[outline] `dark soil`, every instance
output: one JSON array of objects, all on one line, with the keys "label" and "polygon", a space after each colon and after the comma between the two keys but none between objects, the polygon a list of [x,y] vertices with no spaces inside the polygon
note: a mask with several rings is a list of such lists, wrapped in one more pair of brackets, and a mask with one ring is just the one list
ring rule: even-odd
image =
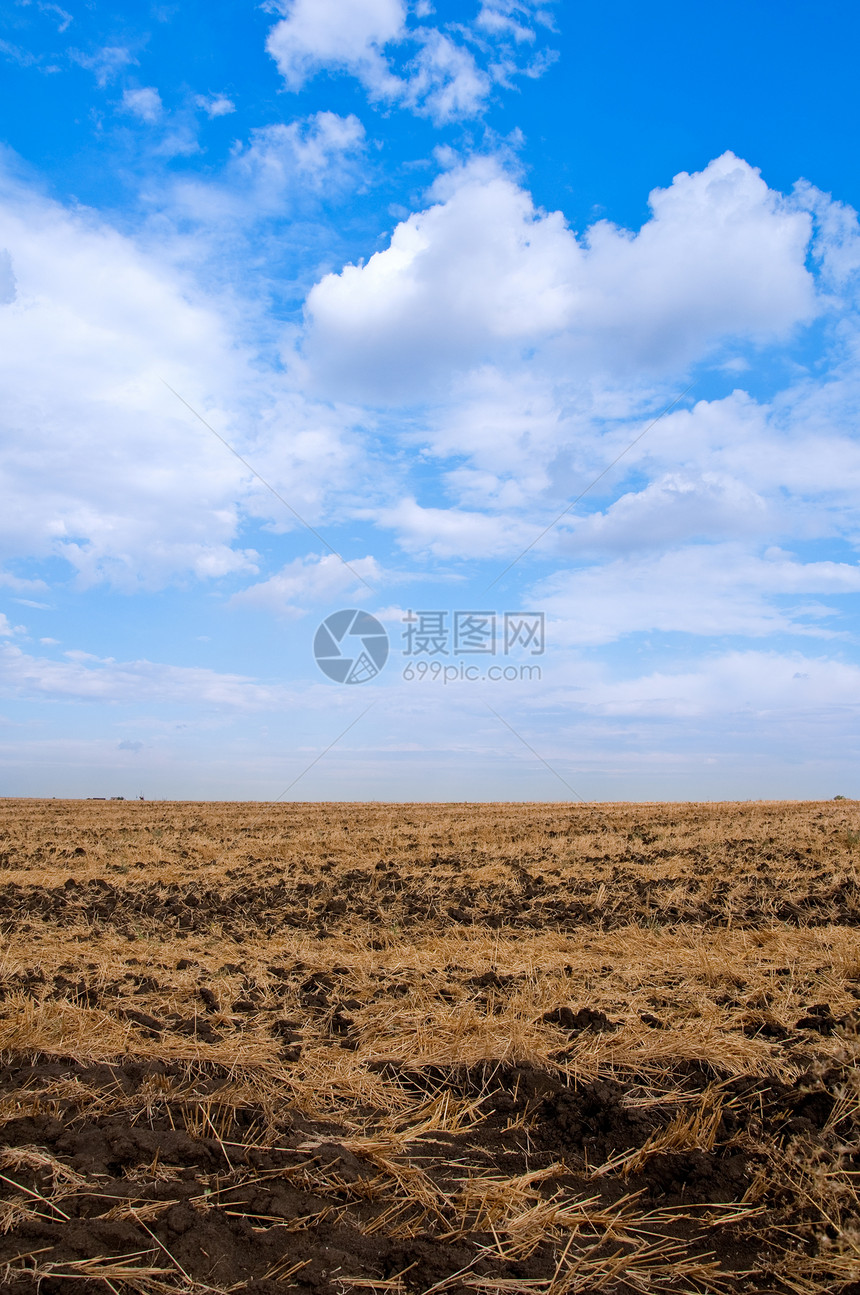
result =
[{"label": "dark soil", "polygon": [[[69,808],[60,802],[29,802],[25,809],[39,829],[18,834],[15,802],[7,802],[14,827],[0,846],[0,925],[32,917],[65,924],[83,919],[125,932],[147,927],[202,933],[217,923],[227,935],[254,929],[265,934],[288,927],[334,931],[357,922],[427,929],[479,924],[525,930],[567,930],[596,924],[606,931],[640,920],[656,927],[690,921],[706,928],[730,923],[736,930],[775,920],[789,926],[860,925],[860,891],[855,861],[860,842],[854,802],[836,805],[632,806],[594,807],[398,807],[396,839],[391,834],[391,807],[232,806],[87,805]],[[55,884],[45,884],[45,870],[54,870]],[[492,876],[479,870],[491,858]],[[308,831],[317,838],[307,850]]]},{"label": "dark soil", "polygon": [[[273,878],[267,883],[263,864],[249,867],[238,884],[222,878],[218,888],[194,882],[129,882],[101,877],[70,879],[54,887],[8,883],[0,886],[0,924],[29,917],[65,924],[84,919],[128,933],[153,924],[189,933],[208,931],[216,922],[226,934],[243,933],[250,926],[266,934],[286,928],[335,930],[358,921],[374,924],[426,927],[486,925],[495,928],[562,931],[593,925],[609,930],[642,918],[654,925],[694,922],[706,928],[725,924],[730,919],[734,928],[758,926],[765,917],[793,926],[820,926],[832,921],[836,911],[842,924],[860,926],[860,887],[852,880],[838,882],[822,876],[821,869],[804,856],[778,860],[795,869],[789,894],[779,867],[750,874],[743,896],[729,899],[718,868],[702,853],[686,851],[683,858],[674,852],[672,862],[689,867],[691,875],[682,907],[677,904],[677,877],[654,878],[642,874],[646,861],[634,858],[602,868],[598,858],[592,878],[579,880],[528,873],[510,860],[511,878],[479,886],[428,862],[422,876],[405,878],[394,864],[375,871],[354,870],[348,875],[285,880],[282,867],[272,868]],[[606,883],[611,884],[611,903],[605,900]]]},{"label": "dark soil", "polygon": [[[636,1104],[633,1080],[608,1079],[571,1088],[547,1071],[493,1064],[461,1069],[416,1071],[388,1064],[385,1077],[411,1094],[481,1097],[482,1120],[467,1133],[426,1135],[386,1159],[343,1145],[355,1135],[341,1126],[307,1120],[288,1106],[273,1111],[229,1104],[229,1075],[217,1067],[134,1061],[87,1067],[70,1061],[16,1058],[3,1070],[0,1094],[45,1095],[34,1114],[9,1120],[2,1128],[7,1200],[18,1199],[27,1212],[0,1241],[0,1266],[16,1258],[4,1288],[19,1295],[66,1293],[71,1276],[82,1294],[106,1290],[102,1281],[81,1271],[80,1261],[105,1256],[162,1269],[172,1281],[180,1269],[196,1283],[223,1290],[239,1283],[262,1295],[294,1289],[328,1295],[350,1288],[349,1279],[386,1279],[403,1272],[406,1291],[423,1291],[467,1269],[469,1277],[551,1279],[558,1257],[547,1243],[509,1263],[486,1253],[492,1237],[444,1205],[433,1217],[405,1198],[395,1226],[385,1222],[398,1195],[398,1168],[420,1167],[445,1199],[469,1176],[511,1177],[556,1165],[556,1172],[540,1186],[543,1196],[598,1197],[606,1208],[635,1192],[643,1209],[683,1205],[676,1220],[651,1221],[651,1235],[683,1239],[688,1257],[713,1251],[727,1276],[758,1266],[762,1282],[770,1227],[816,1214],[801,1197],[777,1193],[764,1200],[767,1224],[698,1229],[695,1208],[741,1201],[766,1157],[765,1145],[816,1151],[823,1164],[837,1160],[858,1130],[841,1125],[838,1139],[828,1124],[846,1076],[837,1067],[791,1087],[745,1080],[721,1085],[723,1114],[712,1151],[647,1154],[634,1171],[591,1175],[592,1168],[641,1148],[686,1105],[714,1093],[713,1075],[679,1066],[676,1104]],[[14,1166],[7,1153],[16,1147],[49,1152],[55,1163]],[[26,1275],[27,1263],[53,1266],[42,1278]],[[746,1284],[739,1275],[730,1290],[785,1288]],[[209,1121],[205,1134],[198,1126],[204,1109]],[[683,1281],[662,1289],[691,1290]],[[65,1185],[56,1163],[70,1171]]]}]

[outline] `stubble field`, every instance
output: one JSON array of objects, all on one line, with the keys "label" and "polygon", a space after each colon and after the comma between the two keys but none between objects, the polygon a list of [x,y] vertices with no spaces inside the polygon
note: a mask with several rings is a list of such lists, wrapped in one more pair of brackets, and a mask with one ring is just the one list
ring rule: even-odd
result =
[{"label": "stubble field", "polygon": [[100,1292],[343,1295],[350,1291],[464,1295],[571,1295],[670,1292],[860,1292],[860,1084],[857,1071],[860,1012],[860,806],[857,802],[670,805],[279,805],[5,801],[0,803],[0,1284],[15,1295]]}]

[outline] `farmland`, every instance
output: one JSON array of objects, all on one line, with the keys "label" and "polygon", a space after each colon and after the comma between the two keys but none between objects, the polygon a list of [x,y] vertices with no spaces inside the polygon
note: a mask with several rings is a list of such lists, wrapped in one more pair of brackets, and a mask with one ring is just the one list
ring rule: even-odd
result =
[{"label": "farmland", "polygon": [[856,802],[641,805],[284,805],[0,801],[0,1286],[18,1295],[59,1292],[366,1292],[539,1295],[638,1292],[860,1292],[860,1080],[860,806]]}]

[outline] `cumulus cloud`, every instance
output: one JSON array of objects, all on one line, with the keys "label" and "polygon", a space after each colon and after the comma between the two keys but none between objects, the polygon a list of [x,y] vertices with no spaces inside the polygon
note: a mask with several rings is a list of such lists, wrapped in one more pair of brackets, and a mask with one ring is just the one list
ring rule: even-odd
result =
[{"label": "cumulus cloud", "polygon": [[[704,541],[745,540],[751,562],[765,539],[784,544],[840,535],[860,545],[852,502],[860,483],[860,442],[850,433],[860,389],[852,330],[842,322],[831,337],[828,378],[797,369],[792,382],[764,404],[742,391],[677,410],[646,429],[682,385],[684,367],[701,360],[722,367],[726,355],[795,341],[805,323],[824,314],[837,321],[843,305],[809,268],[829,257],[850,289],[854,218],[849,209],[830,212],[826,196],[783,198],[744,162],[727,153],[696,175],[683,173],[651,196],[652,217],[634,234],[600,223],[577,238],[559,214],[536,210],[527,191],[495,163],[484,159],[442,175],[430,192],[436,202],[399,223],[386,250],[319,281],[308,296],[304,359],[320,390],[410,410],[408,442],[442,465],[435,496],[416,498],[411,490],[373,515],[410,552],[443,558],[516,557],[573,498],[601,479],[586,502],[553,527],[528,559],[655,553]],[[813,632],[816,614],[804,621],[761,606],[756,593],[737,621],[779,632],[790,622]],[[624,460],[603,480],[602,473],[621,454]]]},{"label": "cumulus cloud", "polygon": [[251,448],[259,472],[284,491],[302,515],[318,521],[334,483],[360,480],[346,414],[310,404],[288,386],[282,372],[261,372],[255,353],[240,340],[240,320],[172,267],[82,209],[72,213],[11,181],[0,182],[0,244],[11,249],[18,281],[17,300],[0,310],[0,375],[4,390],[0,487],[7,503],[0,516],[0,542],[6,557],[63,558],[85,583],[103,580],[128,588],[158,586],[186,573],[204,581],[257,570],[256,553],[236,541],[243,513],[289,527],[296,523],[164,387],[164,378],[240,448]]},{"label": "cumulus cloud", "polygon": [[362,80],[375,95],[388,95],[400,87],[390,72],[381,50],[387,43],[401,39],[405,31],[406,7],[401,0],[293,0],[286,6],[286,16],[272,29],[267,41],[267,47],[289,87],[298,91],[321,67],[332,66],[347,69]]},{"label": "cumulus cloud", "polygon": [[[644,427],[662,375],[732,339],[778,339],[823,308],[806,262],[812,225],[809,212],[775,195],[746,163],[730,155],[652,195],[652,218],[634,235],[601,224],[577,238],[559,214],[539,212],[520,183],[486,160],[445,174],[432,189],[433,204],[400,223],[386,251],[321,280],[308,297],[307,368],[269,371],[241,341],[240,319],[175,269],[85,212],[70,213],[10,182],[0,193],[0,245],[11,250],[17,296],[0,311],[0,362],[6,390],[2,484],[10,505],[0,522],[0,535],[10,556],[63,557],[84,581],[155,587],[186,572],[203,581],[233,576],[247,586],[235,603],[297,616],[318,596],[355,587],[335,558],[297,559],[271,577],[258,576],[259,556],[239,539],[245,518],[288,529],[296,523],[163,389],[162,374],[232,440],[254,429],[251,460],[315,525],[339,490],[348,493],[347,514],[391,531],[410,554],[461,560],[515,557],[554,515],[553,494],[574,496]],[[763,545],[844,532],[860,473],[860,446],[844,430],[859,393],[849,368],[825,385],[803,374],[791,390],[763,406],[742,392],[670,414],[628,460],[639,476],[614,502],[564,520],[537,551],[577,566],[540,590],[573,644],[605,643],[635,632],[823,635],[842,632],[832,595],[856,592],[856,567],[762,554]],[[326,113],[258,131],[231,159],[233,185],[259,208],[279,203],[292,184],[328,184],[339,159],[360,155],[365,135],[357,117]],[[364,487],[370,464],[352,430],[358,411],[311,400],[290,384],[308,375],[327,396],[365,393],[377,401],[444,399],[410,423],[409,438],[446,464],[432,497],[419,499],[403,473]],[[815,229],[834,246],[847,247],[848,217],[825,236],[826,207],[819,205]],[[816,491],[829,496],[825,510],[808,500]]]},{"label": "cumulus cloud", "polygon": [[235,104],[228,96],[221,94],[215,94],[206,96],[197,96],[196,102],[198,106],[204,110],[210,118],[215,118],[233,113],[237,110]]},{"label": "cumulus cloud", "polygon": [[860,273],[860,223],[857,212],[846,204],[838,202],[806,181],[799,181],[794,188],[794,197],[798,205],[812,214],[815,220],[815,235],[812,246],[812,253],[818,263],[825,282],[837,289],[842,289]]},{"label": "cumulus cloud", "polygon": [[626,492],[603,512],[565,518],[563,535],[571,535],[572,542],[559,542],[557,547],[563,552],[579,553],[597,550],[639,551],[665,547],[694,538],[720,539],[773,534],[780,521],[766,499],[741,480],[711,470],[694,474],[675,471],[662,476],[639,491]]},{"label": "cumulus cloud", "polygon": [[285,124],[279,123],[252,131],[249,145],[235,154],[232,172],[234,177],[244,179],[251,183],[259,196],[280,196],[296,181],[317,186],[331,181],[333,169],[347,156],[359,154],[364,145],[365,133],[363,125],[355,115],[341,116],[329,111],[321,111],[308,118]]},{"label": "cumulus cloud", "polygon": [[[641,507],[649,508],[648,495],[656,504],[662,473],[680,473],[688,480],[695,480],[702,471],[713,475],[739,502],[746,496],[750,507],[734,514],[737,526],[751,535],[761,519],[773,533],[792,533],[800,539],[827,536],[849,529],[860,480],[860,443],[852,433],[852,412],[860,396],[860,374],[847,370],[829,374],[825,381],[812,381],[806,376],[777,394],[771,402],[760,403],[741,390],[719,400],[699,401],[690,409],[674,411],[653,428],[639,449],[637,462],[654,479],[640,499],[631,495],[612,506],[605,518],[590,519],[584,527],[609,535],[623,515],[632,516]],[[712,502],[702,499],[704,520],[714,510],[713,484],[708,490]],[[679,518],[681,499],[675,496],[673,512]]]},{"label": "cumulus cloud", "polygon": [[350,558],[348,567],[334,554],[312,554],[294,560],[268,579],[252,585],[233,596],[230,603],[237,607],[250,607],[269,611],[279,615],[298,617],[305,615],[311,606],[328,601],[337,595],[353,592],[366,594],[365,580],[372,586],[380,581],[381,575],[377,562],[371,557],[355,559]]},{"label": "cumulus cloud", "polygon": [[[322,68],[349,73],[360,81],[371,100],[398,103],[439,123],[472,118],[483,110],[495,84],[507,84],[515,73],[537,74],[541,69],[539,61],[520,68],[512,51],[521,45],[534,43],[535,32],[531,22],[545,23],[546,14],[525,3],[484,3],[473,25],[452,23],[447,31],[421,20],[431,15],[431,6],[414,6],[411,24],[405,0],[285,0],[283,17],[271,31],[266,45],[290,90],[298,91]],[[476,60],[475,48],[484,55],[484,67]]]},{"label": "cumulus cloud", "polygon": [[153,87],[142,87],[125,89],[122,98],[122,106],[125,111],[148,124],[153,124],[159,120],[163,112],[163,106],[158,90]]},{"label": "cumulus cloud", "polygon": [[[5,390],[3,484],[11,504],[0,523],[7,553],[61,554],[91,580],[107,564],[134,577],[135,559],[151,546],[151,570],[177,562],[189,569],[226,571],[251,565],[229,547],[237,522],[229,501],[229,479],[237,475],[209,457],[181,429],[176,409],[172,412],[158,374],[197,371],[209,349],[230,369],[229,340],[215,314],[183,298],[175,283],[120,236],[86,217],[71,217],[54,205],[13,189],[0,206],[5,240],[13,245],[22,286],[16,305],[0,315]],[[36,487],[21,488],[35,458],[43,463]]]},{"label": "cumulus cloud", "polygon": [[489,515],[485,512],[423,506],[411,497],[405,497],[392,506],[379,508],[374,515],[378,523],[396,531],[400,545],[409,552],[467,561],[517,552],[534,537],[534,526],[527,521]]},{"label": "cumulus cloud", "polygon": [[602,220],[577,239],[560,214],[537,211],[528,193],[490,161],[470,164],[440,178],[431,191],[432,205],[397,225],[388,248],[321,280],[309,293],[307,355],[324,383],[369,400],[412,400],[433,395],[450,374],[489,361],[500,363],[522,356],[524,349],[552,345],[558,363],[614,373],[677,371],[730,337],[763,341],[783,337],[818,312],[813,279],[805,263],[811,228],[809,215],[790,206],[766,185],[755,168],[727,153],[698,174],[678,174],[669,188],[651,193],[652,216],[635,235]]},{"label": "cumulus cloud", "polygon": [[365,149],[365,129],[355,114],[340,115],[327,110],[286,123],[276,123],[252,130],[247,145],[237,144],[222,174],[211,181],[184,180],[173,188],[171,205],[182,217],[193,219],[200,227],[240,223],[245,229],[267,218],[283,216],[313,202],[318,204],[322,196],[341,192],[361,182],[361,164]]},{"label": "cumulus cloud", "polygon": [[401,91],[401,96],[405,104],[439,122],[444,122],[472,117],[479,113],[488,97],[492,86],[492,78],[488,73],[479,68],[471,52],[437,29],[431,29],[422,35],[420,48],[411,65],[411,75]]}]

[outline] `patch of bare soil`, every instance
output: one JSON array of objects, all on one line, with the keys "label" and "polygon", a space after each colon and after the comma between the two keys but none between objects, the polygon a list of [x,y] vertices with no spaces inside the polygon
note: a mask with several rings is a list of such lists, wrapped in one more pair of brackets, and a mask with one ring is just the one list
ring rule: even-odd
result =
[{"label": "patch of bare soil", "polygon": [[[489,1289],[511,1280],[550,1284],[559,1264],[553,1224],[581,1232],[589,1282],[617,1267],[617,1289],[636,1289],[636,1270],[657,1269],[663,1289],[706,1289],[755,1264],[760,1283],[769,1255],[778,1266],[782,1248],[768,1246],[767,1231],[798,1223],[797,1209],[813,1224],[817,1210],[786,1189],[756,1191],[756,1209],[740,1206],[767,1170],[774,1147],[790,1162],[798,1151],[822,1165],[840,1163],[840,1146],[857,1125],[832,1116],[851,1078],[840,1068],[804,1076],[797,1085],[724,1083],[681,1066],[673,1102],[641,1100],[639,1086],[606,1079],[574,1086],[543,1070],[487,1064],[448,1073],[389,1069],[389,1081],[424,1099],[395,1137],[367,1126],[360,1134],[336,1122],[309,1119],[294,1108],[241,1102],[222,1067],[135,1061],[85,1066],[70,1060],[38,1058],[4,1071],[2,1091],[30,1109],[3,1125],[0,1157],[9,1194],[0,1254],[10,1292],[60,1291],[71,1277],[94,1291],[109,1283],[183,1282],[191,1287],[279,1292],[288,1284],[322,1293],[402,1278],[405,1289]],[[467,1098],[470,1109],[468,1128],[458,1132],[431,1118],[444,1103]],[[707,1122],[707,1149],[688,1149],[676,1131]]]}]

